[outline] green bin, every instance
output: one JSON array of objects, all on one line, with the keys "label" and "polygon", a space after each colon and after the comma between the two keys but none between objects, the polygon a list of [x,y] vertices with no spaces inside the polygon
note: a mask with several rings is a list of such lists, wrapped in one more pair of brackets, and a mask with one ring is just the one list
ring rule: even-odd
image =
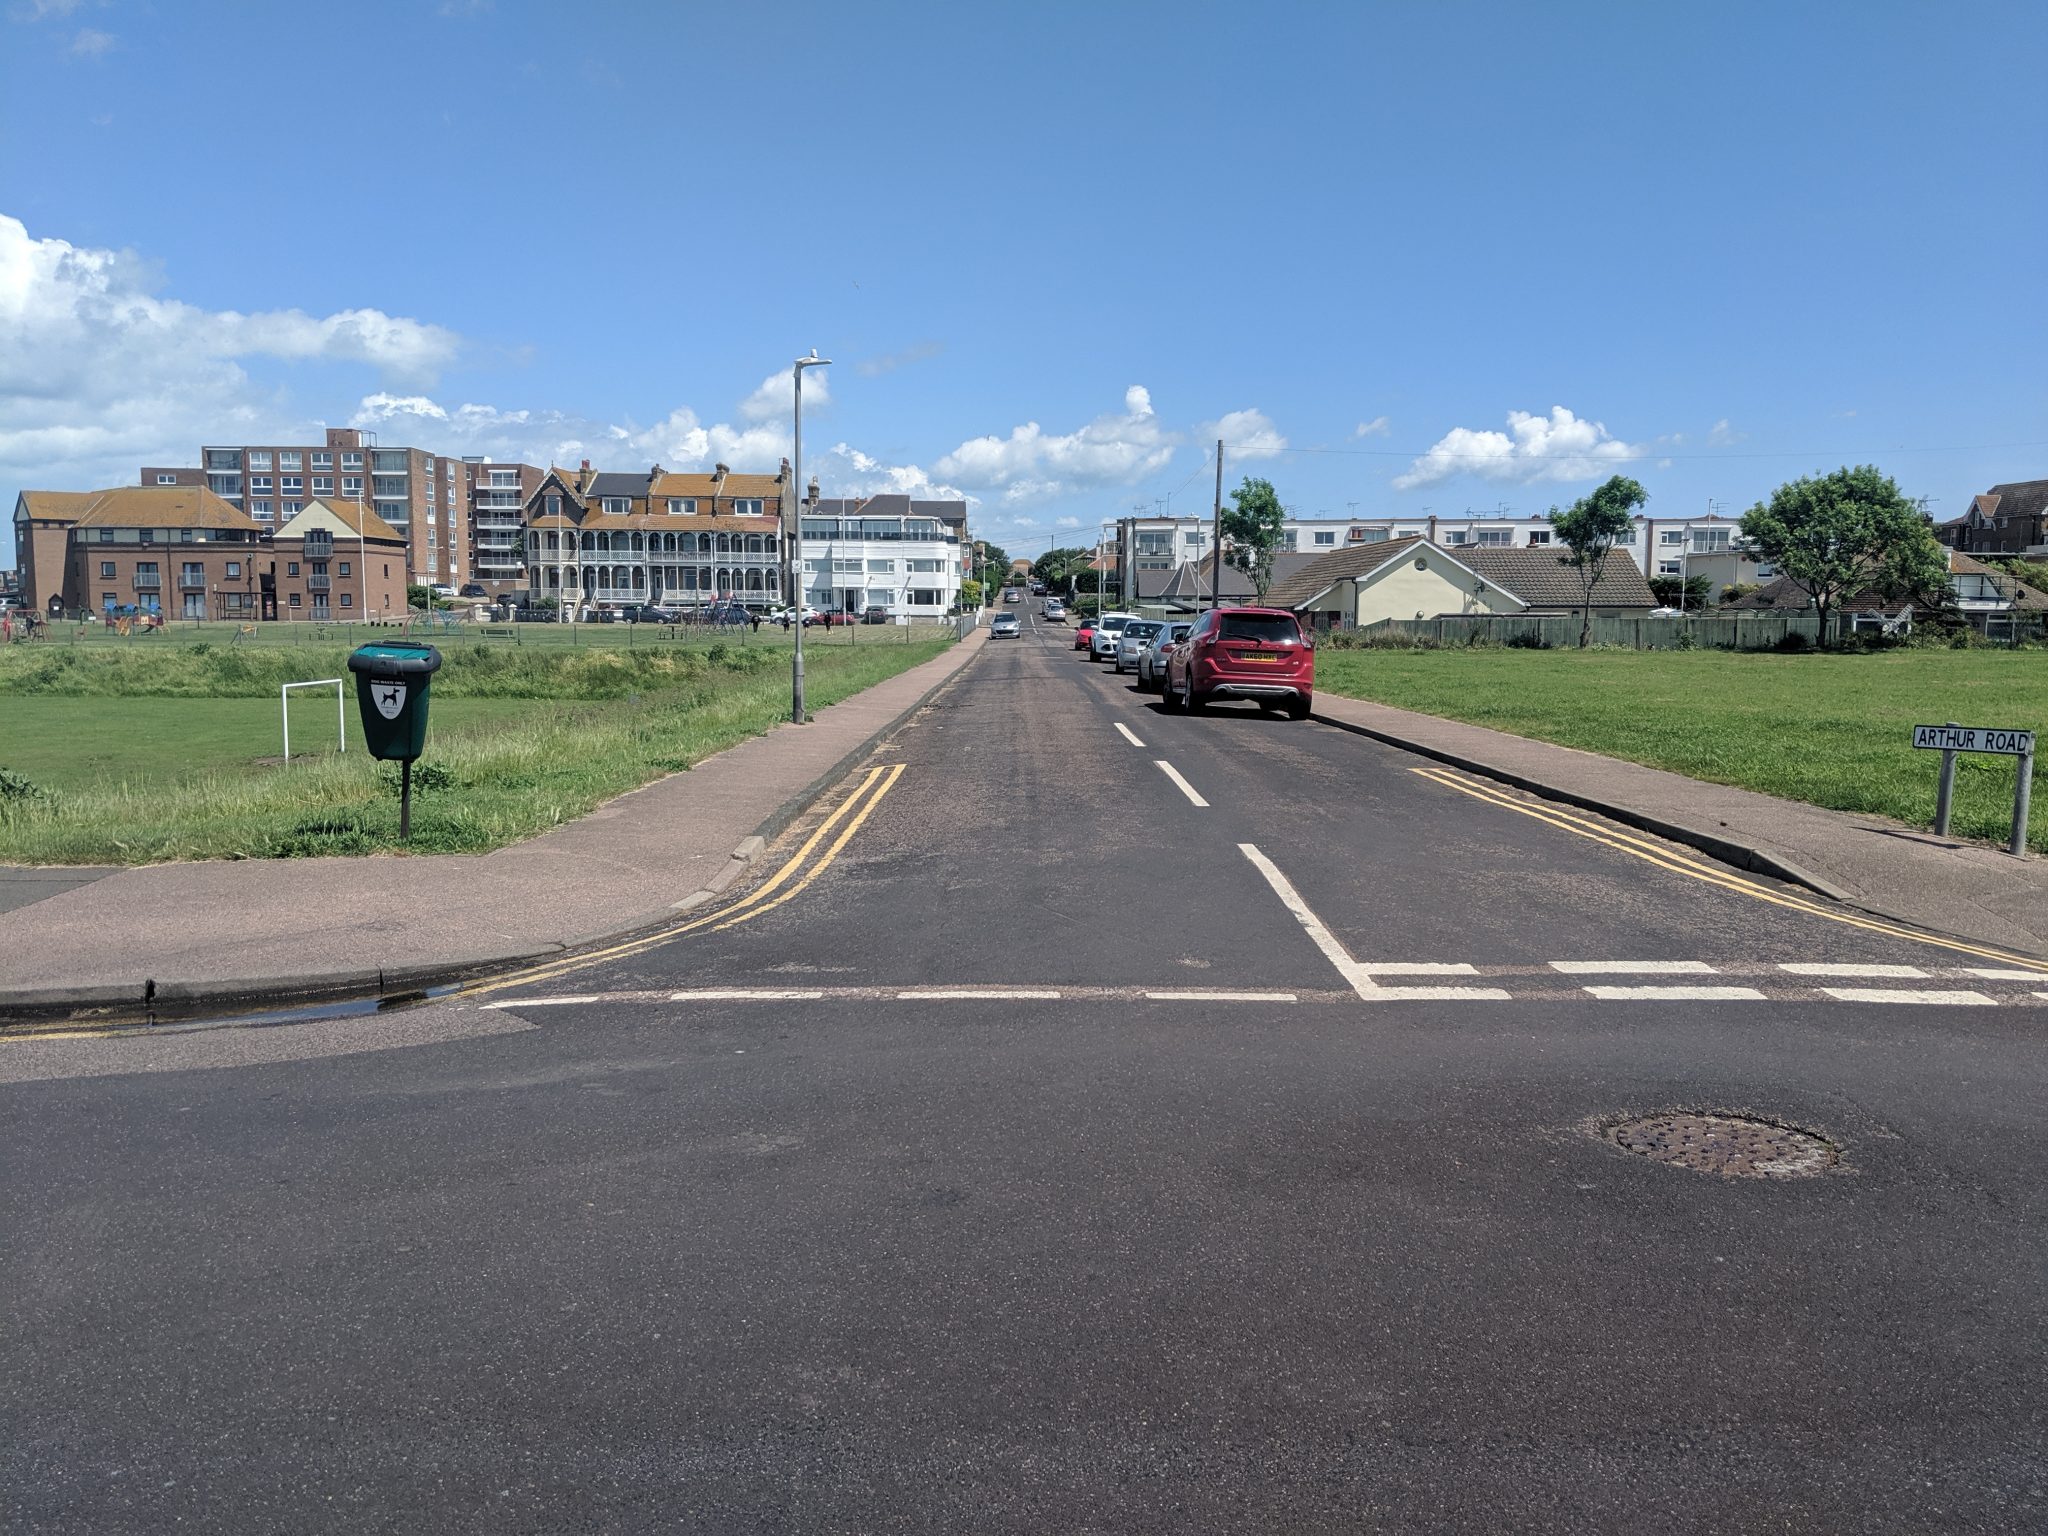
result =
[{"label": "green bin", "polygon": [[361,645],[348,657],[348,667],[355,677],[362,729],[368,750],[377,759],[411,762],[422,754],[426,737],[431,676],[441,667],[441,656],[434,646],[416,643],[391,642]]}]

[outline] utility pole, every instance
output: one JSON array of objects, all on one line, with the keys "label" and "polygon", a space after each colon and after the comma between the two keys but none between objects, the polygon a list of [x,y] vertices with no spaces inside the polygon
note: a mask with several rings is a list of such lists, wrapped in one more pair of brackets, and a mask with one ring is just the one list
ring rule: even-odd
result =
[{"label": "utility pole", "polygon": [[1215,494],[1212,517],[1212,540],[1211,559],[1212,563],[1210,607],[1212,611],[1220,606],[1220,576],[1222,559],[1220,530],[1223,477],[1223,441],[1219,438],[1216,445],[1216,463]]},{"label": "utility pole", "polygon": [[[814,347],[809,357],[796,360],[793,365],[793,445],[792,461],[786,495],[801,495],[801,386],[803,370],[811,366],[828,366],[830,360],[820,359]],[[803,606],[799,601],[793,634],[791,721],[796,724],[805,724],[806,714],[803,645]],[[801,584],[802,517],[803,509],[799,501],[795,537],[787,540],[792,568]]]}]

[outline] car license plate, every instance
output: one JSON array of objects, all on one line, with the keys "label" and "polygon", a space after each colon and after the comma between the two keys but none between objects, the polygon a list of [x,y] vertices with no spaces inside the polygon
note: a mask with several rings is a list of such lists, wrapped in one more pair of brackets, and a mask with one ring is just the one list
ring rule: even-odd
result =
[{"label": "car license plate", "polygon": [[1248,653],[1240,655],[1239,659],[1246,662],[1264,664],[1275,664],[1281,660],[1280,655],[1273,653]]}]

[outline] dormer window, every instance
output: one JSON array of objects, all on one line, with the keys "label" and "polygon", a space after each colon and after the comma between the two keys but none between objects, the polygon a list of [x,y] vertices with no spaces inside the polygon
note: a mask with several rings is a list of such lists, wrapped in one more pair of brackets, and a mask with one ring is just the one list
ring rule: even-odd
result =
[{"label": "dormer window", "polygon": [[667,510],[670,515],[695,516],[697,510],[697,504],[695,498],[668,498],[667,503]]},{"label": "dormer window", "polygon": [[733,501],[732,510],[735,515],[752,516],[763,515],[764,503],[762,498],[740,498]]},{"label": "dormer window", "polygon": [[601,502],[601,511],[606,514],[626,514],[630,512],[631,506],[631,498],[617,497],[604,497]]}]

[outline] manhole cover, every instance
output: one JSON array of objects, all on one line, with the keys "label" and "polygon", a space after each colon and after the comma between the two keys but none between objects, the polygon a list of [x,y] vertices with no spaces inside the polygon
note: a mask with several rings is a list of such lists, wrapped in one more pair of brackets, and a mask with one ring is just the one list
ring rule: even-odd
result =
[{"label": "manhole cover", "polygon": [[1623,1150],[1669,1164],[1732,1177],[1784,1179],[1827,1173],[1839,1164],[1838,1149],[1821,1135],[1754,1117],[1684,1111],[1632,1118],[1605,1126],[1602,1137]]}]

